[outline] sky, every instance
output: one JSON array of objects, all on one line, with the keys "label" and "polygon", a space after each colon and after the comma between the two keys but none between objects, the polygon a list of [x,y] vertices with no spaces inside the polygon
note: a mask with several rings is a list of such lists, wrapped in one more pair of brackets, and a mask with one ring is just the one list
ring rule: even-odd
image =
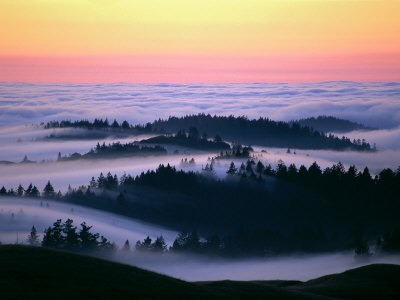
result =
[{"label": "sky", "polygon": [[177,83],[199,82],[212,83],[243,82],[309,82],[333,80],[372,81],[400,81],[400,1],[310,0],[102,0],[0,0],[0,81],[35,82],[85,82],[92,83],[125,82],[148,83],[164,82]]}]

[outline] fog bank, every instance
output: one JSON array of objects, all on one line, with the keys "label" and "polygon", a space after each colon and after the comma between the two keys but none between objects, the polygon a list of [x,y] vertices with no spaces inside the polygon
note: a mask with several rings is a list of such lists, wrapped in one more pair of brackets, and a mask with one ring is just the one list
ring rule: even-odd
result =
[{"label": "fog bank", "polygon": [[79,227],[80,223],[84,222],[93,227],[91,232],[97,232],[109,239],[111,242],[115,242],[120,248],[127,239],[133,244],[138,240],[142,240],[148,235],[152,237],[163,235],[167,243],[171,244],[178,233],[167,229],[147,223],[118,215],[104,211],[89,208],[73,204],[45,200],[9,198],[5,197],[0,197],[0,241],[3,243],[22,243],[26,243],[28,235],[32,226],[36,227],[39,233],[43,233],[46,228],[50,226],[58,219],[63,219],[63,221],[69,218],[74,220],[75,226]]},{"label": "fog bank", "polygon": [[117,261],[126,263],[146,269],[154,271],[185,280],[192,281],[225,280],[299,280],[304,281],[329,274],[342,272],[352,268],[374,263],[383,263],[400,264],[400,255],[375,255],[368,259],[356,259],[353,252],[306,255],[302,254],[267,258],[230,260],[214,258],[170,254],[159,256],[133,253],[129,255],[122,253],[116,254],[113,258]]},{"label": "fog bank", "polygon": [[52,120],[94,118],[98,117],[144,123],[160,118],[166,118],[171,115],[180,116],[193,113],[198,113],[246,115],[252,118],[267,117],[277,120],[291,120],[321,115],[329,115],[354,121],[376,128],[392,128],[400,125],[400,83],[381,82],[369,83],[332,81],[315,83],[253,83],[231,84],[139,84],[117,83],[110,84],[16,83],[0,82],[0,126],[27,124],[35,124]]}]

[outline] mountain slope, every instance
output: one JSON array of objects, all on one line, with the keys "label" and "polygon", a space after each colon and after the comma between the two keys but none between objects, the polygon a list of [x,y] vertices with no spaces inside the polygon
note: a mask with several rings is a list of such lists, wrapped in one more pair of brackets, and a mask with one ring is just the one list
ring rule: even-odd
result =
[{"label": "mountain slope", "polygon": [[1,299],[157,299],[297,299],[332,299],[337,297],[349,299],[381,299],[396,299],[400,294],[400,266],[390,265],[373,265],[348,271],[341,274],[330,275],[303,283],[298,281],[243,281],[187,282],[137,268],[87,256],[43,248],[10,245],[0,247],[0,283]]},{"label": "mountain slope", "polygon": [[305,125],[321,132],[329,132],[344,133],[357,130],[374,130],[374,128],[368,127],[362,124],[343,119],[332,117],[334,116],[319,116],[315,117],[297,120],[290,123],[297,123],[304,127]]}]

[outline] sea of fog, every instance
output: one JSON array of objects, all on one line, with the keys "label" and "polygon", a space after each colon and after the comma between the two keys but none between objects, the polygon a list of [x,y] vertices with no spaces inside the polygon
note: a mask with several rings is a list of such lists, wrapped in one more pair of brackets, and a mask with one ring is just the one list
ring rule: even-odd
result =
[{"label": "sea of fog", "polygon": [[[321,82],[323,83],[290,84],[268,83],[246,84],[44,84],[18,83],[0,83],[0,161],[20,162],[26,154],[28,159],[36,161],[55,161],[59,152],[63,155],[69,155],[75,152],[86,153],[99,142],[129,142],[150,137],[148,136],[110,137],[106,139],[52,140],[42,139],[51,134],[62,135],[71,134],[85,136],[85,130],[69,129],[45,129],[37,124],[51,120],[93,118],[99,117],[120,120],[126,119],[132,123],[145,122],[171,115],[181,115],[201,112],[228,115],[245,115],[256,118],[261,116],[279,120],[289,120],[326,114],[348,119],[381,129],[372,131],[350,132],[345,134],[351,138],[364,138],[372,144],[376,143],[378,152],[372,153],[301,150],[291,149],[293,153],[287,154],[285,149],[270,149],[254,145],[262,162],[274,165],[281,159],[287,164],[293,163],[309,165],[316,160],[323,168],[340,161],[346,165],[354,164],[361,170],[367,165],[374,174],[385,168],[397,168],[400,164],[400,83]],[[57,189],[65,191],[69,184],[75,186],[88,183],[91,177],[110,171],[119,175],[126,173],[137,174],[148,169],[154,169],[161,163],[169,163],[178,167],[181,159],[194,157],[197,164],[186,169],[200,170],[207,162],[207,158],[216,154],[196,151],[174,147],[167,147],[170,154],[177,148],[181,154],[153,157],[110,160],[14,165],[0,164],[0,184],[15,188],[19,184],[28,185],[31,181],[42,189],[47,181],[51,180]],[[221,162],[216,169],[217,176],[224,177],[228,162]]]},{"label": "sea of fog", "polygon": [[266,258],[230,260],[181,254],[166,254],[160,255],[148,254],[135,251],[126,252],[120,250],[127,238],[133,246],[137,240],[142,240],[148,235],[153,239],[161,234],[170,246],[178,233],[163,228],[132,219],[105,212],[76,205],[45,200],[25,199],[13,199],[0,197],[0,242],[8,244],[26,244],[31,227],[35,225],[42,238],[44,230],[59,218],[65,220],[69,218],[73,219],[76,226],[84,221],[93,227],[91,232],[98,232],[117,244],[119,248],[109,259],[191,281],[232,279],[230,280],[269,280],[276,279],[299,280],[306,280],[328,274],[340,272],[367,264],[374,263],[389,263],[400,264],[400,255],[377,255],[365,260],[355,259],[353,252],[347,252],[307,255],[301,254]]},{"label": "sea of fog", "polygon": [[35,124],[52,120],[92,118],[98,117],[144,123],[160,118],[166,118],[171,115],[179,116],[192,113],[204,113],[228,115],[246,115],[252,118],[267,117],[276,120],[290,120],[320,115],[331,115],[359,122],[375,128],[392,128],[400,125],[400,82],[367,83],[349,82],[289,83],[203,84],[131,84],[125,83],[103,84],[67,84],[55,83],[51,84],[15,83],[0,82],[0,126]]}]

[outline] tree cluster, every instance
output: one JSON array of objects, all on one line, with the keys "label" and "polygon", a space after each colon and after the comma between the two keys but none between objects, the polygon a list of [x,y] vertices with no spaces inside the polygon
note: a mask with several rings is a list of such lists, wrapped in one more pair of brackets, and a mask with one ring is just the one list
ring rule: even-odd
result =
[{"label": "tree cluster", "polygon": [[321,132],[348,132],[358,130],[373,130],[373,128],[368,127],[358,123],[343,119],[337,118],[332,116],[328,116],[322,115],[324,116],[313,117],[290,122],[293,123],[297,123],[304,127],[304,125],[315,129]]},{"label": "tree cluster", "polygon": [[188,133],[184,130],[180,130],[174,135],[164,135],[155,137],[140,141],[140,143],[159,144],[171,144],[185,147],[198,149],[203,150],[230,150],[230,145],[222,141],[221,137],[217,134],[213,140],[209,140],[207,133],[204,133],[201,135],[196,127],[190,127]]},{"label": "tree cluster", "polygon": [[[47,247],[70,250],[73,251],[102,251],[107,250],[107,251],[115,249],[115,245],[107,240],[108,239],[98,233],[92,233],[91,230],[92,226],[89,226],[84,222],[80,224],[80,230],[73,224],[73,220],[68,219],[63,223],[61,219],[59,219],[46,229],[41,245]],[[36,232],[31,232],[30,237],[34,236]],[[33,226],[32,231],[36,230]]]},{"label": "tree cluster", "polygon": [[[0,195],[7,196],[31,197],[32,197],[36,198],[41,196],[51,198],[57,196],[52,185],[51,184],[49,180],[48,182],[43,190],[42,194],[37,187],[31,183],[30,184],[26,190],[20,183],[17,189],[16,191],[12,188],[7,190],[3,185],[1,189],[0,190]],[[62,193],[58,194],[60,196],[61,194]]]},{"label": "tree cluster", "polygon": [[94,159],[114,157],[118,158],[126,156],[141,155],[156,155],[167,154],[167,150],[165,148],[158,145],[152,146],[146,146],[140,145],[135,142],[123,144],[119,142],[111,143],[107,145],[103,142],[103,144],[97,143],[96,147],[92,149],[88,152],[84,154],[75,153],[69,156],[63,156],[59,152],[57,161],[64,161],[82,159]]},{"label": "tree cluster", "polygon": [[88,120],[70,121],[71,120],[53,121],[47,122],[43,127],[47,129],[54,128],[74,128],[97,129],[109,129],[116,130],[118,129],[127,130],[131,129],[145,133],[151,132],[151,124],[149,123],[142,125],[133,125],[129,124],[129,122],[125,120],[121,123],[119,123],[115,120],[110,124],[107,118],[105,120],[96,118],[93,122]]},{"label": "tree cluster", "polygon": [[[234,230],[240,223],[249,232],[265,232],[256,234],[248,234],[246,245],[253,245],[247,253],[258,252],[278,251],[286,252],[295,249],[299,251],[356,249],[359,254],[370,252],[367,246],[380,237],[383,250],[398,249],[398,232],[394,230],[400,227],[398,212],[400,208],[400,170],[385,169],[373,177],[367,168],[361,171],[352,166],[345,168],[340,162],[324,169],[314,163],[308,167],[291,165],[287,166],[282,160],[274,168],[259,161],[250,159],[238,166],[231,162],[225,181],[211,176],[204,176],[200,173],[180,171],[169,165],[161,165],[155,170],[144,172],[137,176],[124,175],[120,178],[110,173],[92,179],[89,185],[70,190],[65,194],[54,197],[61,201],[75,203],[114,212],[178,230],[185,228],[197,228],[202,235],[206,237],[209,232],[216,232],[222,241],[219,248],[224,249],[233,249],[242,242],[229,242],[228,236],[233,235]],[[20,196],[29,195],[21,186]],[[53,194],[54,190],[49,186],[46,191]],[[176,245],[178,249],[182,243],[178,241]],[[352,228],[363,228],[358,230]]]},{"label": "tree cluster", "polygon": [[[70,127],[91,129],[124,130],[133,130],[145,133],[155,133],[172,134],[178,132],[174,137],[179,141],[180,138],[189,138],[191,142],[186,141],[185,143],[189,144],[196,140],[206,140],[208,135],[215,136],[214,142],[221,142],[220,133],[228,140],[243,144],[254,144],[273,147],[285,147],[303,149],[324,149],[341,150],[374,151],[376,147],[372,147],[369,143],[363,140],[351,140],[345,136],[339,137],[332,134],[326,134],[313,128],[306,123],[292,122],[274,121],[267,118],[260,118],[251,120],[243,116],[238,117],[232,116],[212,116],[208,114],[198,114],[196,115],[189,115],[182,117],[170,117],[166,120],[157,120],[152,123],[148,123],[144,125],[137,125],[133,126],[126,121],[120,124],[115,120],[110,124],[108,120],[96,119],[92,122],[87,120],[75,121],[51,121],[46,124],[44,128],[61,128]],[[168,143],[168,139],[162,138],[163,143]],[[199,132],[208,133],[200,136]]]}]

